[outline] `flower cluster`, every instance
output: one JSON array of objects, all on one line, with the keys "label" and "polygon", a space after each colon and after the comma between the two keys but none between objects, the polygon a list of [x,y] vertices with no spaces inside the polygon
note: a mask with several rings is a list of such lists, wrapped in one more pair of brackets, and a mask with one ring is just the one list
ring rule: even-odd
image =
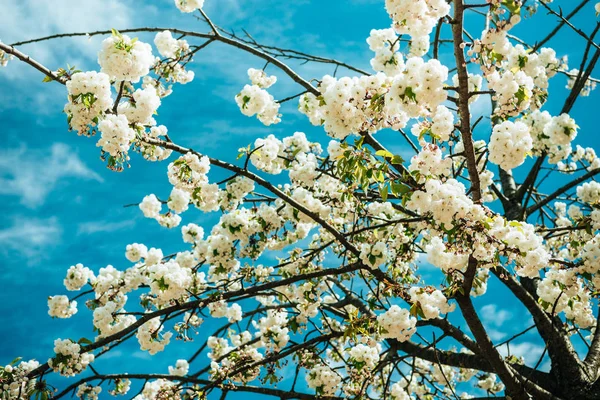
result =
[{"label": "flower cluster", "polygon": [[81,346],[69,339],[56,339],[54,342],[54,351],[56,355],[55,357],[48,360],[48,364],[54,371],[59,373],[64,376],[74,376],[80,373],[87,368],[88,365],[94,361],[94,355],[90,353],[81,353]]},{"label": "flower cluster", "polygon": [[533,147],[533,143],[528,126],[521,122],[506,121],[498,125],[494,126],[489,145],[489,161],[498,165],[505,170],[510,170],[519,166],[525,161],[525,157],[530,153]]},{"label": "flower cluster", "polygon": [[64,295],[58,295],[56,296],[50,296],[48,299],[48,305],[49,309],[48,314],[53,317],[62,318],[68,318],[77,313],[77,301],[69,301],[68,297]]},{"label": "flower cluster", "polygon": [[176,6],[181,12],[186,13],[190,13],[202,8],[205,0],[174,0]]},{"label": "flower cluster", "polygon": [[84,383],[78,386],[77,389],[76,396],[81,399],[86,400],[98,400],[98,395],[101,393],[102,389],[100,386],[91,386]]},{"label": "flower cluster", "polygon": [[279,112],[280,104],[264,89],[269,87],[277,81],[274,76],[269,77],[262,71],[258,71],[254,69],[249,69],[248,75],[252,82],[252,85],[245,85],[241,92],[235,96],[235,100],[243,114],[250,117],[256,115],[259,120],[266,126],[279,123],[281,121]]},{"label": "flower cluster", "polygon": [[155,61],[152,53],[152,49],[150,45],[129,37],[129,36],[114,32],[112,36],[106,39],[102,43],[102,48],[98,55],[98,62],[101,67],[101,71],[109,76],[111,80],[122,81],[129,81],[133,83],[139,82],[142,77],[148,74]]},{"label": "flower cluster", "polygon": [[306,380],[309,387],[315,389],[317,394],[323,396],[333,396],[337,391],[342,380],[342,377],[336,372],[326,365],[317,365],[311,369],[306,376]]},{"label": "flower cluster", "polygon": [[530,128],[530,132],[533,142],[534,155],[538,155],[545,153],[549,155],[548,159],[550,163],[555,164],[562,160],[566,159],[572,152],[571,142],[576,138],[578,127],[573,119],[567,114],[562,114],[559,116],[553,117],[546,111],[541,112],[536,110],[523,118],[523,122],[527,124]]},{"label": "flower cluster", "polygon": [[189,365],[187,361],[183,359],[180,359],[176,361],[175,367],[169,366],[168,370],[170,375],[181,376],[186,376],[189,370]]},{"label": "flower cluster", "polygon": [[377,316],[377,321],[384,331],[382,335],[383,338],[392,338],[402,342],[409,340],[416,331],[416,319],[410,315],[410,311],[403,309],[396,305],[392,305],[386,312]]},{"label": "flower cluster", "polygon": [[136,336],[140,345],[141,349],[147,351],[152,355],[164,350],[164,348],[168,345],[173,334],[172,332],[161,333],[163,329],[160,318],[153,318],[142,325],[138,330]]},{"label": "flower cluster", "polygon": [[32,360],[19,362],[19,359],[15,359],[11,364],[4,366],[0,366],[0,390],[5,398],[12,400],[24,400],[29,398],[28,394],[32,392],[36,385],[36,380],[28,378],[28,374],[39,366],[39,362]]},{"label": "flower cluster", "polygon": [[70,80],[66,82],[69,102],[65,106],[64,111],[67,115],[70,128],[75,130],[80,135],[89,135],[90,129],[94,128],[107,110],[112,107],[112,103],[110,78],[107,74],[92,71],[88,72],[78,72],[72,75]]},{"label": "flower cluster", "polygon": [[371,30],[370,35],[367,41],[371,50],[375,52],[375,56],[371,60],[371,66],[375,71],[384,73],[388,76],[394,76],[402,72],[404,68],[404,61],[402,55],[399,51],[400,46],[399,38],[392,28],[376,30],[375,29]]},{"label": "flower cluster", "polygon": [[361,250],[360,257],[362,261],[372,269],[376,269],[387,261],[388,255],[388,250],[386,245],[384,241],[380,241],[371,245],[366,243],[361,246]]},{"label": "flower cluster", "polygon": [[456,305],[452,304],[449,304],[447,299],[440,290],[427,288],[421,288],[414,286],[409,289],[409,291],[411,302],[416,305],[421,312],[420,315],[425,319],[431,319],[438,318],[441,314],[445,314],[453,311]]},{"label": "flower cluster", "polygon": [[381,73],[376,75],[337,79],[326,75],[319,86],[321,95],[317,97],[310,93],[300,97],[299,111],[306,115],[314,125],[324,125],[325,131],[334,138],[342,139],[349,135],[367,131],[373,133],[384,128],[400,129],[406,126],[408,119],[426,116],[436,111],[438,106],[448,98],[443,84],[448,79],[448,69],[435,59],[425,61],[417,56],[407,60],[402,71],[391,78]]},{"label": "flower cluster", "polygon": [[447,15],[450,10],[450,6],[445,0],[386,0],[385,7],[393,21],[393,27],[398,34],[408,34],[411,38],[411,54],[417,56],[422,56],[428,52],[430,40],[429,35],[437,23],[439,19]]}]

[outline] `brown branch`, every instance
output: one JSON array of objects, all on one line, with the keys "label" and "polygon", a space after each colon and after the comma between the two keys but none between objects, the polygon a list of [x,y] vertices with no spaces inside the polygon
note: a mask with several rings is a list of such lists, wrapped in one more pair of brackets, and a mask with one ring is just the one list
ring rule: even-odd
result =
[{"label": "brown branch", "polygon": [[[102,347],[134,331],[146,322],[154,318],[170,314],[177,311],[188,310],[206,306],[211,303],[221,300],[225,300],[239,296],[256,294],[266,290],[272,289],[287,285],[304,280],[311,279],[333,275],[337,275],[355,271],[364,267],[359,264],[355,263],[338,268],[326,269],[275,281],[269,282],[262,285],[258,285],[229,292],[225,292],[213,298],[196,300],[185,303],[172,306],[150,313],[139,319],[135,323],[120,331],[97,341],[87,346],[82,347],[81,353],[86,353]],[[46,363],[31,371],[27,376],[31,378],[37,377],[50,369],[47,363]]]},{"label": "brown branch", "polygon": [[462,0],[454,0],[454,5],[455,11],[452,23],[452,30],[454,42],[454,51],[459,85],[457,89],[458,97],[458,104],[460,119],[460,130],[464,147],[464,153],[471,182],[471,188],[473,199],[476,203],[481,200],[481,190],[480,179],[478,171],[470,124],[468,72],[467,72],[463,46],[464,5]]},{"label": "brown branch", "polygon": [[[51,398],[55,400],[63,397],[76,388],[81,384],[96,381],[107,381],[119,379],[147,380],[156,379],[161,379],[169,381],[194,384],[203,385],[203,386],[211,384],[211,381],[187,376],[178,376],[162,374],[130,374],[125,373],[121,374],[104,374],[94,375],[79,379],[78,381]],[[283,399],[316,400],[314,399],[337,400],[342,398],[329,396],[324,397],[320,396],[297,392],[292,390],[290,391],[280,389],[270,388],[264,386],[234,385],[227,385],[226,390],[234,392],[239,392],[254,393],[277,397]]]},{"label": "brown branch", "polygon": [[0,49],[6,53],[14,56],[20,60],[28,64],[44,74],[51,79],[60,83],[64,85],[66,82],[65,78],[58,77],[55,73],[27,55],[14,48],[14,46],[3,44],[5,43],[0,42]]},{"label": "brown branch", "polygon": [[538,210],[557,198],[558,197],[572,188],[576,186],[594,176],[600,173],[600,168],[596,168],[566,184],[555,191],[537,203],[526,209],[526,215],[530,215],[534,212]]},{"label": "brown branch", "polygon": [[[559,30],[566,24],[565,20],[561,20],[561,22],[543,39],[535,45],[532,49],[533,52],[536,52],[546,43],[559,32]],[[590,0],[583,0],[573,11],[566,16],[566,20],[568,20],[575,16]]]}]

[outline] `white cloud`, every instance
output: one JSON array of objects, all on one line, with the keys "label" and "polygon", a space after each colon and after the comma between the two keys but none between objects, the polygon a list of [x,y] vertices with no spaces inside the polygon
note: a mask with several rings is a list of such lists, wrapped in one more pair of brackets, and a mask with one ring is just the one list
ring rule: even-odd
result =
[{"label": "white cloud", "polygon": [[56,143],[48,150],[30,150],[23,144],[18,148],[0,150],[0,170],[4,171],[0,177],[0,195],[8,195],[19,196],[22,204],[30,208],[34,208],[43,204],[46,198],[56,186],[61,179],[69,177],[86,179],[102,182],[102,178],[98,174],[87,167],[79,157],[68,145]]},{"label": "white cloud", "polygon": [[119,222],[95,221],[82,223],[78,225],[78,234],[108,233],[120,230],[131,227],[136,224],[134,220],[127,220]]},{"label": "white cloud", "polygon": [[55,217],[44,219],[30,219],[19,217],[15,217],[11,226],[7,228],[0,230],[0,247],[5,254],[17,253],[26,258],[31,265],[45,258],[46,251],[60,242],[60,237],[62,233],[62,228]]},{"label": "white cloud", "polygon": [[[0,24],[0,38],[5,44],[59,33],[76,32],[86,32],[114,27],[118,28],[131,25],[131,16],[133,12],[125,2],[117,0],[51,0],[22,0],[3,2],[2,7],[2,24]],[[27,45],[21,49],[34,58],[51,68],[64,67],[66,62],[79,65],[82,59],[95,59],[98,48],[97,43],[90,45],[85,37],[75,38],[59,39],[49,42],[44,42]],[[16,62],[9,65],[5,72],[11,76],[25,77],[23,70],[15,66]],[[65,59],[66,54],[71,56]]]},{"label": "white cloud", "polygon": [[[544,351],[544,347],[530,342],[523,342],[521,343],[510,343],[510,354],[519,357],[523,357],[527,365],[535,365],[538,361]],[[504,356],[508,356],[508,349],[506,345],[504,345],[499,348],[499,352]]]},{"label": "white cloud", "polygon": [[489,304],[482,307],[480,313],[483,320],[486,323],[493,326],[500,327],[507,321],[511,319],[513,315],[510,311],[499,309],[497,304]]}]

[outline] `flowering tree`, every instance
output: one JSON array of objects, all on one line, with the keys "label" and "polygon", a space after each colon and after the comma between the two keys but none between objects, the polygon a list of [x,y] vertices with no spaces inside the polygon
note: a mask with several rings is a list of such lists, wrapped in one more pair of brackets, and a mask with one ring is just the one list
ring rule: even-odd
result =
[{"label": "flowering tree", "polygon": [[[594,42],[600,23],[588,34],[569,21],[578,11],[594,12],[589,0],[577,1],[568,16],[546,1],[491,0],[478,4],[455,0],[385,0],[392,27],[373,31],[367,41],[373,53],[371,74],[339,61],[263,44],[220,28],[202,10],[204,0],[174,0],[179,11],[198,15],[207,24],[207,33],[169,28],[143,28],[85,33],[68,33],[0,46],[0,63],[23,61],[45,75],[44,81],[65,85],[68,100],[64,109],[70,129],[80,135],[97,137],[102,158],[112,170],[122,171],[134,151],[153,163],[170,159],[167,170],[171,194],[147,195],[138,205],[143,214],[169,229],[182,225],[182,215],[191,206],[206,212],[222,211],[219,222],[208,231],[188,220],[181,228],[184,245],[175,255],[137,243],[128,244],[125,255],[131,266],[120,270],[110,265],[95,272],[79,263],[69,268],[63,283],[67,291],[82,291],[75,296],[58,295],[48,298],[49,315],[66,319],[77,312],[78,301],[93,311],[94,340],[57,339],[47,363],[16,360],[0,369],[1,399],[77,397],[96,400],[101,391],[143,399],[201,399],[243,391],[282,399],[345,398],[421,399],[489,397],[519,399],[600,399],[600,335],[596,333],[600,260],[600,184],[592,179],[600,170],[600,162],[593,149],[572,145],[579,127],[569,115],[579,96],[588,95],[596,84],[591,75],[600,55],[600,46]],[[299,132],[282,139],[270,135],[239,151],[239,166],[202,154],[177,142],[153,116],[175,84],[188,84],[195,76],[188,66],[194,55],[216,41],[261,58],[296,82],[301,93],[278,101],[266,90],[277,82],[263,69],[248,69],[249,82],[234,99],[243,114],[269,125],[281,122],[280,103],[296,99],[299,111],[332,138],[324,148]],[[522,334],[497,344],[491,340],[472,298],[485,295],[489,280],[498,280],[529,314],[551,363],[545,369],[499,350]],[[100,71],[51,70],[20,51],[19,46],[64,36],[106,35],[98,55]],[[124,371],[98,372],[92,362],[130,338],[151,355],[161,351],[174,339],[189,341],[190,357],[154,374],[128,374]],[[559,23],[550,34],[531,46],[508,33],[523,17],[544,10],[554,15]],[[580,69],[571,71],[552,49],[541,47],[563,29],[573,29],[582,39]],[[302,77],[283,62],[289,59],[330,64],[354,77],[325,76],[316,82]],[[550,77],[566,75],[570,92],[559,116],[544,110]],[[416,153],[409,163],[386,149],[374,136],[383,129],[396,131]],[[470,105],[483,95],[493,103],[487,140],[472,140],[481,120],[472,121]],[[445,277],[442,285],[424,280],[416,262],[422,256]],[[484,15],[481,37],[469,36],[463,25],[468,17]],[[451,44],[455,59],[449,67],[437,60],[441,44]],[[55,391],[47,383],[53,373],[75,378]],[[209,178],[211,168],[230,172],[229,179],[216,183]],[[154,47],[128,35],[155,31]],[[546,194],[540,185],[550,175],[559,182]],[[265,264],[263,254],[286,254],[274,264]],[[286,184],[274,184],[270,176],[286,174]],[[294,381],[284,389],[275,384],[286,377]]]}]

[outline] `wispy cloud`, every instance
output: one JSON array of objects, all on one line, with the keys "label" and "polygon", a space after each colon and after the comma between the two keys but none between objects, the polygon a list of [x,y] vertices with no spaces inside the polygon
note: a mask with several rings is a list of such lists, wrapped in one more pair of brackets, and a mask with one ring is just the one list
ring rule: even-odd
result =
[{"label": "wispy cloud", "polygon": [[88,168],[74,151],[67,144],[55,143],[48,149],[29,149],[23,144],[17,148],[0,150],[0,168],[3,172],[0,176],[0,194],[7,195],[19,196],[22,204],[30,208],[34,208],[43,204],[46,198],[58,184],[61,179],[68,178],[78,178],[102,182],[102,178],[95,172]]},{"label": "wispy cloud", "polygon": [[[510,343],[510,354],[519,357],[523,357],[526,364],[531,365],[537,363],[544,351],[544,347],[534,343],[530,342],[524,342],[520,343]],[[506,345],[499,347],[499,352],[504,356],[508,356],[508,349]]]},{"label": "wispy cloud", "polygon": [[88,235],[98,233],[102,233],[113,232],[132,227],[136,224],[134,220],[126,220],[119,222],[97,221],[86,222],[79,224],[77,232],[80,235]]},{"label": "wispy cloud", "polygon": [[489,304],[482,307],[480,313],[483,320],[486,323],[493,326],[500,327],[506,322],[510,320],[513,316],[512,312],[503,309],[499,309],[498,304]]},{"label": "wispy cloud", "polygon": [[[3,22],[0,26],[0,38],[7,43],[59,33],[96,30],[130,25],[132,12],[125,2],[117,0],[87,0],[83,2],[76,0],[22,0],[3,2],[2,6]],[[40,43],[28,46],[27,51],[44,63],[55,64],[66,51],[81,57],[95,57],[97,50],[96,46],[89,46],[85,37],[76,39],[63,39],[58,43]],[[22,70],[18,75],[23,75]]]},{"label": "wispy cloud", "polygon": [[15,253],[27,259],[27,264],[32,265],[46,258],[47,251],[59,243],[61,239],[62,230],[61,226],[55,217],[44,219],[18,217],[14,217],[10,227],[0,230],[0,251],[6,255]]}]

